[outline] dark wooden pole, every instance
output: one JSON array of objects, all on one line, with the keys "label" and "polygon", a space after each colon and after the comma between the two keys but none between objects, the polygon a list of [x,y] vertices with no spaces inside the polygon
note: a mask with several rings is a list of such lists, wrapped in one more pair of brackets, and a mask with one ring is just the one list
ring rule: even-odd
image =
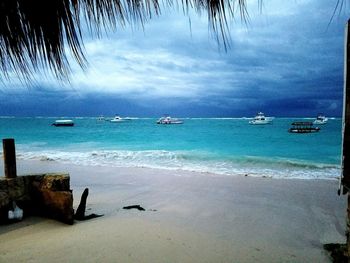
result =
[{"label": "dark wooden pole", "polygon": [[350,65],[350,43],[349,38],[350,34],[349,29],[350,31],[350,25],[349,27],[350,19],[346,25],[345,36],[345,46],[344,50],[345,54],[344,61],[344,85],[343,118],[343,135],[342,158],[342,169],[343,167],[342,176],[343,192],[344,194],[348,192],[350,185],[350,83],[349,79],[350,71],[348,65]]},{"label": "dark wooden pole", "polygon": [[8,178],[15,178],[17,175],[16,167],[16,163],[15,144],[14,139],[8,138],[10,139],[3,139],[3,149],[4,167],[5,177]]},{"label": "dark wooden pole", "polygon": [[350,63],[350,26],[350,20],[348,20],[345,31],[344,59],[344,90],[343,99],[343,129],[342,134],[343,138],[342,153],[342,176],[341,180],[342,188],[342,193],[348,195],[347,222],[347,251],[349,256],[350,248],[350,238],[349,234],[350,228],[350,196],[349,192],[350,186],[350,71],[349,67]]}]

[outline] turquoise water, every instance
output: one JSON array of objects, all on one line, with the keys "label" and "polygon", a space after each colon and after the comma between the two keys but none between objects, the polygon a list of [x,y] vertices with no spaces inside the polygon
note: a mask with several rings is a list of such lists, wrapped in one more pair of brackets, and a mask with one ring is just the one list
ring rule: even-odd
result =
[{"label": "turquoise water", "polygon": [[136,167],[144,167],[186,170],[231,175],[271,176],[277,178],[335,178],[340,176],[341,133],[341,119],[330,119],[326,125],[322,125],[320,133],[306,134],[292,134],[287,132],[291,122],[303,119],[296,119],[276,118],[272,125],[250,125],[247,119],[184,119],[184,125],[156,125],[156,119],[135,119],[121,123],[112,123],[105,121],[98,121],[94,118],[72,118],[75,123],[75,127],[55,127],[51,125],[55,119],[51,118],[0,118],[0,132],[1,138],[15,138],[18,158],[23,159],[53,160],[65,163]]}]

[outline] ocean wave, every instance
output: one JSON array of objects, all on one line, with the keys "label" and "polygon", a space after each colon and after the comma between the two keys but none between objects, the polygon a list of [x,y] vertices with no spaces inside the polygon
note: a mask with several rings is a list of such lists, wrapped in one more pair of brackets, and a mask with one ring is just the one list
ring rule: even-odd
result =
[{"label": "ocean wave", "polygon": [[283,158],[270,158],[254,156],[245,156],[241,157],[233,157],[231,160],[234,162],[242,163],[243,164],[245,163],[249,165],[265,166],[269,166],[285,168],[290,168],[313,169],[340,169],[340,163],[339,165],[322,163],[308,162],[300,160]]},{"label": "ocean wave", "polygon": [[211,173],[223,175],[246,175],[260,177],[285,178],[316,179],[329,179],[338,178],[341,170],[340,165],[316,163],[302,161],[282,158],[267,158],[252,156],[237,156],[226,158],[211,153],[196,151],[177,151],[155,150],[133,151],[123,150],[117,151],[100,150],[102,151],[71,152],[61,151],[37,151],[19,152],[17,155],[19,159],[30,160],[51,161],[55,161],[63,163],[71,163],[79,165],[126,167],[143,167],[176,170],[183,170],[204,173]]}]

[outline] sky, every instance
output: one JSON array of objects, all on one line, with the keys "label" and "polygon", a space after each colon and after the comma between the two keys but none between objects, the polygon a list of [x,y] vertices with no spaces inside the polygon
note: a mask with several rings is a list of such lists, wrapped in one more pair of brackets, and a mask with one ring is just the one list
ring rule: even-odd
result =
[{"label": "sky", "polygon": [[217,42],[209,29],[206,15],[191,13],[188,17],[178,10],[163,8],[161,16],[152,18],[143,28],[133,27],[119,28],[114,32],[108,32],[100,38],[92,37],[84,32],[84,51],[90,65],[83,71],[68,54],[72,70],[69,83],[56,79],[48,72],[35,73],[35,79],[31,83],[25,82],[10,74],[10,79],[0,81],[0,116],[111,116],[116,115],[138,117],[157,117],[167,114],[176,117],[253,117],[259,110],[269,116],[284,117],[315,117],[318,113],[338,117],[342,115],[343,91],[344,30],[345,24],[350,15],[350,6],[338,11],[330,23],[337,0],[295,0],[291,1],[265,0],[261,11],[256,0],[248,0],[249,22],[244,24],[237,13],[234,20],[230,21],[230,42],[227,50]]}]

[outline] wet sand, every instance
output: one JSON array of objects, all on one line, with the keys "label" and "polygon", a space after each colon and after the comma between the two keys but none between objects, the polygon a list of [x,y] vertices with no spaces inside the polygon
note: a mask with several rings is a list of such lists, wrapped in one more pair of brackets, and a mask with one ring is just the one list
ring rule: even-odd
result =
[{"label": "wet sand", "polygon": [[[0,226],[0,262],[331,262],[322,247],[323,243],[345,242],[346,197],[337,195],[338,182],[334,180],[303,180],[260,178],[239,176],[224,176],[189,172],[138,168],[93,167],[62,164],[52,161],[18,161],[18,174],[28,174],[44,172],[68,172],[71,177],[71,187],[74,197],[74,207],[77,208],[80,197],[85,187],[89,188],[89,195],[87,201],[87,213],[105,214],[101,217],[87,221],[77,221],[72,227],[49,219],[31,217],[15,224]],[[147,211],[125,210],[121,207],[130,205],[141,205]]]}]

